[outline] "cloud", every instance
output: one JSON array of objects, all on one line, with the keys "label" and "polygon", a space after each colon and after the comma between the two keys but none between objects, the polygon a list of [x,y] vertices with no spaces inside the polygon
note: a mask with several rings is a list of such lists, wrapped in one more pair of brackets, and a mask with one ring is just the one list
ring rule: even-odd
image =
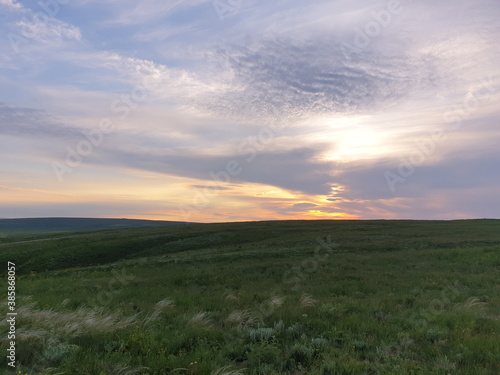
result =
[{"label": "cloud", "polygon": [[22,8],[21,4],[17,3],[16,0],[0,0],[0,6],[5,6],[11,8],[17,9],[21,9]]},{"label": "cloud", "polygon": [[[213,185],[213,172],[223,179],[228,161],[237,160],[242,170],[223,186],[207,217],[233,214],[234,206],[242,207],[240,217],[272,216],[309,217],[323,213],[330,217],[342,211],[365,217],[427,217],[490,214],[498,207],[494,191],[500,184],[495,168],[498,164],[498,97],[480,100],[478,108],[467,112],[463,106],[475,107],[470,95],[481,83],[481,77],[492,76],[493,85],[498,83],[499,7],[495,0],[402,1],[405,11],[393,16],[365,48],[354,49],[356,32],[374,21],[374,12],[382,12],[389,6],[386,0],[316,1],[308,3],[298,0],[268,2],[244,0],[236,15],[220,21],[210,0],[82,0],[61,6],[60,19],[32,17],[43,9],[36,3],[0,0],[0,30],[4,36],[26,32],[33,36],[15,54],[8,38],[0,38],[0,68],[3,72],[0,114],[4,186],[13,186],[24,180],[27,186],[56,183],[49,162],[66,160],[66,147],[85,139],[82,129],[96,129],[101,118],[111,118],[117,126],[59,189],[81,197],[93,189],[100,196],[112,186],[129,186],[134,180],[133,199],[153,199],[147,188],[161,189],[168,183],[172,200],[191,201],[193,191]],[[451,126],[442,115],[464,113],[461,130],[449,132],[447,140],[392,192],[383,176],[386,171],[397,173],[398,165],[434,130]],[[248,138],[262,135],[275,120],[283,126],[251,162],[236,151]],[[34,191],[18,191],[18,200],[29,210],[26,198],[44,200]],[[124,210],[144,212],[152,208],[123,200]],[[96,201],[87,212],[76,205],[71,208],[89,215],[103,213]],[[141,96],[144,81],[153,83],[142,99],[131,102],[130,95]],[[51,211],[47,204],[39,210],[54,213],[67,211]],[[116,111],[117,100],[123,110]]]},{"label": "cloud", "polygon": [[318,205],[311,203],[298,203],[288,208],[288,211],[301,211],[310,209],[318,207]]},{"label": "cloud", "polygon": [[244,117],[251,118],[263,111],[268,118],[273,116],[285,119],[304,119],[312,116],[326,114],[358,114],[393,105],[408,97],[416,88],[429,86],[435,74],[432,64],[404,55],[382,55],[369,51],[354,53],[339,41],[332,39],[316,38],[304,42],[282,39],[266,40],[256,48],[221,48],[213,55],[213,59],[220,59],[229,71],[232,77],[229,88],[222,92],[211,93],[210,97],[200,97],[197,104],[208,110],[231,117]]},{"label": "cloud", "polygon": [[112,9],[114,16],[109,19],[108,24],[123,25],[149,25],[166,17],[176,11],[197,5],[209,1],[207,0],[172,0],[168,1],[156,0],[144,0],[139,3],[131,0],[85,0],[83,4],[94,3],[105,4]]},{"label": "cloud", "polygon": [[[219,181],[226,181],[228,175],[230,183],[256,183],[275,186],[288,190],[304,192],[310,194],[329,194],[331,189],[330,185],[333,181],[332,172],[335,166],[331,162],[320,161],[319,158],[322,148],[303,147],[289,150],[275,151],[266,151],[259,154],[256,159],[249,163],[240,155],[208,155],[186,150],[177,150],[149,152],[136,152],[114,149],[106,149],[98,150],[98,155],[93,159],[95,163],[102,163],[184,177],[202,179],[210,182]],[[231,161],[237,161],[241,170],[236,176],[229,176],[226,171],[227,164]]]},{"label": "cloud", "polygon": [[17,3],[11,3],[16,5],[7,8],[7,10],[14,8],[15,12],[0,12],[0,18],[3,18],[0,24],[0,30],[5,36],[0,42],[0,44],[5,53],[3,53],[1,59],[15,62],[18,68],[27,68],[44,61],[48,57],[54,58],[55,54],[55,50],[61,51],[81,44],[83,38],[82,33],[80,28],[67,22],[55,18],[55,14],[47,14],[53,11],[47,11],[36,4],[36,7],[32,8],[24,7]]},{"label": "cloud", "polygon": [[62,121],[42,110],[30,108],[18,107],[10,106],[0,102],[0,134],[7,135],[38,137],[72,137],[78,135],[81,137],[81,129],[63,123]]},{"label": "cloud", "polygon": [[198,4],[208,0],[172,0],[167,2],[160,0],[145,0],[135,6],[136,2],[133,1],[134,7],[122,7],[122,12],[115,22],[126,24],[144,24],[164,18],[175,10],[181,8]]},{"label": "cloud", "polygon": [[0,185],[0,190],[19,192],[26,192],[32,194],[40,194],[57,195],[61,196],[62,195],[69,196],[73,196],[70,194],[66,194],[62,192],[58,192],[47,190],[33,188],[29,188],[16,186]]},{"label": "cloud", "polygon": [[52,18],[43,18],[40,20],[28,22],[24,21],[17,22],[17,26],[22,30],[22,35],[26,36],[32,39],[39,41],[47,42],[54,41],[54,38],[61,40],[62,39],[73,39],[79,41],[81,40],[81,32],[79,28],[62,21]]},{"label": "cloud", "polygon": [[391,190],[385,178],[385,172],[389,171],[399,176],[398,167],[403,164],[404,158],[398,160],[390,159],[385,159],[369,162],[354,162],[347,164],[342,172],[336,175],[336,181],[345,188],[338,196],[343,199],[350,200],[360,200],[364,201],[384,199],[403,198],[421,198],[431,192],[436,193],[442,191],[453,191],[457,192],[486,187],[500,186],[500,176],[495,171],[500,162],[500,156],[493,150],[480,152],[466,151],[444,155],[440,160],[421,166],[413,166],[414,172],[402,181],[395,184],[395,192]]},{"label": "cloud", "polygon": [[134,35],[134,39],[138,41],[147,43],[156,42],[160,42],[175,36],[182,37],[182,35],[196,30],[196,26],[190,24],[186,24],[188,25],[174,26],[169,25],[157,26],[148,29],[139,31]]},{"label": "cloud", "polygon": [[[27,203],[19,202],[2,202],[2,217],[9,218],[54,217],[92,217],[111,218],[115,217],[122,218],[133,218],[139,212],[144,212],[141,217],[147,217],[146,211],[154,212],[161,210],[166,215],[177,212],[177,206],[159,200],[147,202],[143,200],[128,200],[126,205],[121,201],[112,202],[108,201],[98,201],[74,202],[76,201],[62,203],[56,202],[43,203],[31,202]],[[154,219],[162,215],[152,213],[149,219]]]},{"label": "cloud", "polygon": [[192,185],[191,187],[195,189],[214,189],[214,188],[218,190],[230,190],[230,188],[229,187],[219,186],[213,187],[215,186],[203,185]]},{"label": "cloud", "polygon": [[88,80],[92,80],[92,85],[97,85],[104,81],[117,89],[124,90],[124,86],[129,88],[127,93],[136,88],[140,91],[134,93],[138,96],[143,95],[142,88],[145,89],[148,102],[159,100],[163,106],[167,100],[176,102],[181,105],[202,93],[208,94],[214,91],[213,84],[207,80],[203,80],[198,76],[197,72],[177,67],[170,67],[164,64],[149,60],[125,56],[115,52],[103,51],[69,51],[56,57],[60,60],[90,72]]}]

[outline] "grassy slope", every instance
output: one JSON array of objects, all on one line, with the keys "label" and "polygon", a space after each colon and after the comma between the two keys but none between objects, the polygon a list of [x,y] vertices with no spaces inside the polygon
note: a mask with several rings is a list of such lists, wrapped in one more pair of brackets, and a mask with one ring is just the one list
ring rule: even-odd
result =
[{"label": "grassy slope", "polygon": [[[0,260],[17,262],[19,297],[31,296],[36,305],[21,299],[19,305],[27,310],[20,317],[18,329],[25,330],[25,336],[18,339],[18,359],[28,368],[56,367],[70,374],[119,374],[145,366],[150,369],[134,373],[167,374],[174,369],[184,368],[180,373],[205,374],[220,366],[246,367],[246,374],[497,374],[500,361],[495,345],[498,341],[500,300],[498,278],[500,240],[499,221],[488,220],[446,222],[394,221],[297,221],[215,224],[105,231],[44,236],[39,240],[18,238],[13,242],[0,244]],[[314,255],[319,239],[329,238],[338,245]],[[80,331],[71,328],[74,323],[84,328]]]},{"label": "grassy slope", "polygon": [[21,219],[0,219],[0,238],[15,234],[22,234],[26,232],[40,234],[40,232],[55,232],[84,231],[125,228],[140,227],[165,226],[182,224],[183,222],[124,219],[92,218],[23,218]]}]

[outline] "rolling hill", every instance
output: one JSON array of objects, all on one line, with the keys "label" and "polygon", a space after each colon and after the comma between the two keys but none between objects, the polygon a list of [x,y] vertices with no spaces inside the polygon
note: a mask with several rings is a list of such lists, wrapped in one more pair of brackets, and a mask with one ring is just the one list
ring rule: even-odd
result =
[{"label": "rolling hill", "polygon": [[56,232],[79,231],[85,231],[111,229],[142,227],[153,227],[186,224],[185,222],[144,220],[124,219],[92,218],[22,218],[20,219],[0,219],[0,233],[25,232]]},{"label": "rolling hill", "polygon": [[[16,270],[16,356],[17,370],[24,375],[64,373],[74,375],[154,375],[185,374],[208,375],[332,375],[402,375],[497,375],[499,362],[500,304],[498,274],[500,263],[500,220],[422,221],[282,221],[181,225],[65,233],[19,234],[0,241],[0,264],[14,263]],[[9,349],[5,317],[0,323],[0,350]],[[0,369],[6,368],[7,356],[1,356]],[[1,303],[0,314],[6,316],[7,304]],[[4,277],[0,282],[0,288],[7,291],[7,284]]]}]

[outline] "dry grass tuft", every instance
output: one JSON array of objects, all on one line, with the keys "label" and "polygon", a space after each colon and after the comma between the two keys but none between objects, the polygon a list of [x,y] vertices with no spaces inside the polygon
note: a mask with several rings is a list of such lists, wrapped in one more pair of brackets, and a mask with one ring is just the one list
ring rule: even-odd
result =
[{"label": "dry grass tuft", "polygon": [[165,309],[174,308],[175,304],[172,300],[168,299],[164,299],[164,300],[159,301],[155,306],[151,315],[146,318],[144,322],[146,324],[148,324],[154,321],[158,320],[158,319],[161,314]]},{"label": "dry grass tuft", "polygon": [[113,375],[134,375],[141,374],[145,371],[149,370],[148,369],[147,367],[141,367],[133,369],[127,366],[118,365],[108,374]]},{"label": "dry grass tuft", "polygon": [[278,296],[273,296],[270,300],[270,306],[277,308],[281,307],[284,303],[286,298]]},{"label": "dry grass tuft", "polygon": [[[136,324],[137,320],[137,316],[123,317],[118,313],[108,313],[103,309],[92,309],[83,307],[71,312],[59,312],[52,310],[44,310],[36,309],[36,303],[30,303],[17,309],[18,315],[18,340],[38,340],[50,337],[76,337],[84,334],[103,333],[113,332],[130,326]],[[7,325],[6,318],[0,322],[0,326]]]},{"label": "dry grass tuft", "polygon": [[212,320],[208,312],[199,312],[194,315],[188,322],[188,324],[195,326],[197,326],[207,328],[212,327]]},{"label": "dry grass tuft", "polygon": [[256,327],[259,323],[259,319],[255,316],[248,310],[236,310],[231,312],[225,320],[227,324],[240,326],[241,327]]},{"label": "dry grass tuft", "polygon": [[233,366],[225,366],[211,372],[211,374],[209,375],[244,375],[243,369],[237,369],[239,370],[233,369]]},{"label": "dry grass tuft", "polygon": [[240,298],[239,296],[234,294],[235,293],[229,292],[224,295],[225,300],[229,302],[235,302],[239,300]]},{"label": "dry grass tuft", "polygon": [[318,301],[312,298],[312,296],[307,294],[303,294],[301,298],[299,304],[302,309],[315,306],[315,305]]},{"label": "dry grass tuft", "polygon": [[459,312],[466,313],[472,312],[481,314],[485,312],[485,307],[486,309],[487,302],[483,302],[479,297],[469,297],[464,303],[460,303],[454,306],[454,310]]}]

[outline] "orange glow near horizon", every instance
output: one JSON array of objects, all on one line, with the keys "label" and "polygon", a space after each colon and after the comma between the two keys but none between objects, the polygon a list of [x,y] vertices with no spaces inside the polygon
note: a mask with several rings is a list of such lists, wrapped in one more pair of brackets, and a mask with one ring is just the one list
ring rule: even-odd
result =
[{"label": "orange glow near horizon", "polygon": [[[40,217],[38,207],[50,207],[53,214],[42,216],[114,218],[201,222],[253,221],[265,220],[306,220],[329,219],[360,219],[359,215],[335,208],[342,200],[330,202],[327,197],[289,191],[274,186],[255,183],[225,184],[220,186],[219,190],[210,190],[205,187],[213,185],[213,181],[190,179],[153,173],[131,173],[127,171],[107,175],[106,171],[102,171],[100,180],[94,179],[90,184],[83,171],[63,184],[57,182],[45,183],[42,188],[36,188],[31,183],[23,186],[0,185],[3,194],[0,198],[0,204],[6,207],[17,205],[23,207],[25,213],[20,217]],[[99,208],[94,214],[86,215],[85,206]],[[64,208],[73,206],[81,207],[72,211],[66,210],[72,214],[67,215]],[[332,189],[333,194],[342,191],[342,186]],[[121,202],[130,207],[125,210]],[[190,216],[184,216],[187,211]]]}]

